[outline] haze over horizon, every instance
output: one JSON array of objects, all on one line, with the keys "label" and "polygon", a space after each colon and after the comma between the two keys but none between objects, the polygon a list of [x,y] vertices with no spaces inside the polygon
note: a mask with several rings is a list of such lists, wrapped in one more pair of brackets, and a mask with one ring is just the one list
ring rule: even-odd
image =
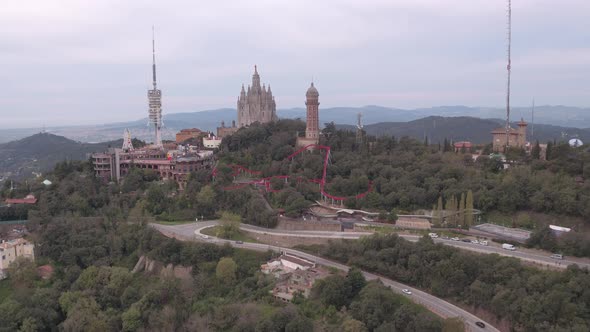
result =
[{"label": "haze over horizon", "polygon": [[[163,114],[234,107],[241,85],[250,83],[254,64],[258,65],[262,81],[271,85],[279,109],[303,107],[305,91],[313,77],[320,94],[321,107],[377,105],[406,109],[447,105],[504,107],[506,73],[506,1],[446,1],[423,0],[410,2],[380,0],[362,1],[261,1],[198,4],[190,1],[171,1],[166,4],[154,1],[98,2],[64,0],[52,2],[38,1],[5,3],[0,14],[0,77],[6,84],[0,92],[0,128],[109,123],[147,117],[147,93],[151,80],[151,26],[156,25],[156,45],[159,87],[163,92]],[[587,107],[590,65],[590,30],[585,29],[590,2],[579,0],[558,3],[547,0],[513,2],[512,101],[513,106],[529,106],[533,97],[538,105],[562,105]]]}]

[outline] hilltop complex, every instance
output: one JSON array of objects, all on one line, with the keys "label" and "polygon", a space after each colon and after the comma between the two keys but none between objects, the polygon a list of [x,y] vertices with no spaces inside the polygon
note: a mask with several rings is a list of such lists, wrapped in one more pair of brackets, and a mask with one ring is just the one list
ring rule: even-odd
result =
[{"label": "hilltop complex", "polygon": [[[260,77],[255,65],[251,83],[246,90],[243,84],[237,103],[237,126],[234,120],[231,127],[226,127],[223,120],[217,130],[217,137],[211,133],[204,132],[196,128],[184,129],[177,134],[175,142],[163,144],[161,135],[162,117],[161,98],[162,92],[157,88],[155,54],[155,43],[152,39],[153,52],[152,79],[153,88],[148,91],[148,124],[154,126],[154,139],[153,144],[139,149],[134,148],[129,130],[125,130],[122,148],[109,148],[106,152],[92,154],[91,158],[96,176],[108,181],[114,181],[118,182],[135,167],[154,171],[161,179],[174,180],[178,185],[180,190],[184,189],[190,173],[205,168],[212,168],[215,162],[213,150],[219,147],[221,143],[221,138],[231,135],[240,129],[256,123],[262,124],[277,121],[276,104],[270,87],[260,83]],[[297,143],[300,147],[319,143],[319,93],[312,82],[306,93],[307,121],[305,137],[297,137]]]},{"label": "hilltop complex", "polygon": [[[187,144],[181,144],[188,139],[195,138],[200,138],[208,135],[195,128],[183,130],[176,137],[177,143],[163,144],[161,136],[162,117],[161,104],[161,90],[157,89],[156,76],[155,53],[154,48],[152,69],[153,79],[153,89],[148,90],[149,112],[149,125],[153,125],[155,130],[154,144],[136,150],[132,144],[129,130],[125,130],[122,148],[110,148],[105,152],[92,154],[91,158],[96,176],[108,181],[114,181],[118,182],[134,167],[152,170],[162,179],[173,180],[179,185],[179,189],[183,190],[190,172],[205,168],[211,168],[214,162],[213,151],[201,150],[198,146]],[[219,145],[220,141],[207,136],[209,147],[215,147]]]}]

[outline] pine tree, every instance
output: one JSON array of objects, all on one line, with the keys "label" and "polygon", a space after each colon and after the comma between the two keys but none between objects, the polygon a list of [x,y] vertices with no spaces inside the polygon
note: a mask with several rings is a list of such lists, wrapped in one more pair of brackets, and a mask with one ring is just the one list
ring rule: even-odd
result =
[{"label": "pine tree", "polygon": [[473,200],[473,194],[471,190],[470,189],[467,193],[465,205],[466,212],[465,221],[466,224],[469,228],[472,224],[473,226],[473,221],[474,217],[473,212],[474,207]]}]

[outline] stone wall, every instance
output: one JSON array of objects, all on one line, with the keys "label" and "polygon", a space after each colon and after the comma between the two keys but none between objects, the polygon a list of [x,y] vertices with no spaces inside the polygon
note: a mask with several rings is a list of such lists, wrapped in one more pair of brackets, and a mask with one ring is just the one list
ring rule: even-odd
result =
[{"label": "stone wall", "polygon": [[259,242],[270,245],[291,248],[297,245],[327,244],[330,239],[324,238],[307,238],[303,237],[283,236],[274,235],[267,233],[263,234],[252,232],[242,229],[241,231]]},{"label": "stone wall", "polygon": [[414,229],[430,229],[431,227],[430,223],[427,219],[421,218],[411,218],[401,217],[395,223],[396,227]]}]

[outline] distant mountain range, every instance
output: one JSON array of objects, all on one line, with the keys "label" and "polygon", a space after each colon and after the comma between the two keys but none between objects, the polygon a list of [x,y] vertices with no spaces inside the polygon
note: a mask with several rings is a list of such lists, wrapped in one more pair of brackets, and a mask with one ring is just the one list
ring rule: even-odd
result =
[{"label": "distant mountain range", "polygon": [[[498,108],[472,107],[460,106],[446,106],[408,110],[390,108],[378,106],[366,106],[364,107],[337,107],[320,109],[320,119],[322,123],[333,122],[344,125],[355,125],[357,121],[357,114],[362,113],[363,124],[368,125],[380,123],[396,123],[412,121],[432,116],[447,117],[469,117],[485,119],[490,119],[497,122],[504,118],[505,110]],[[143,140],[151,141],[153,133],[147,125],[147,118],[134,121],[88,126],[74,126],[54,127],[46,128],[48,132],[82,142],[101,142],[110,141],[121,138],[125,128],[129,128],[133,136]],[[236,119],[236,110],[227,108],[198,112],[163,114],[164,126],[163,138],[173,139],[175,133],[181,129],[194,127],[204,130],[214,131],[223,119],[227,127],[231,125],[231,121]],[[590,128],[590,108],[582,108],[562,106],[536,106],[535,111],[535,128],[542,124],[558,126],[551,130],[564,131],[563,137],[570,137],[579,134],[573,128]],[[40,132],[41,128],[30,128],[26,129],[0,129],[0,143],[20,139]],[[277,110],[280,118],[305,118],[305,108],[299,108]],[[531,108],[513,108],[511,112],[513,120],[519,120],[522,116],[527,122],[531,122]]]},{"label": "distant mountain range", "polygon": [[[0,144],[0,179],[10,177],[26,177],[32,174],[52,169],[56,163],[65,160],[81,160],[86,159],[88,153],[104,151],[110,146],[121,147],[123,139],[100,143],[83,143],[49,133],[39,133],[22,139]],[[471,117],[452,117],[431,116],[420,119],[404,122],[380,122],[363,126],[367,134],[379,136],[386,135],[400,137],[407,136],[420,140],[427,137],[431,143],[442,142],[445,138],[455,141],[467,140],[478,144],[491,142],[491,136],[490,131],[504,125],[503,121],[491,119],[482,119]],[[584,129],[535,124],[533,140],[544,142],[555,139],[564,140],[574,137],[580,138],[584,142],[590,142],[590,129]],[[137,133],[129,123],[98,126],[94,135],[100,133],[106,137],[108,130],[112,130],[116,133],[122,133],[124,128],[130,127],[133,133]],[[174,114],[169,117],[168,122],[184,129],[194,113],[188,114]],[[355,116],[357,109],[341,109],[341,116],[333,119],[333,121],[344,121]],[[348,130],[356,130],[356,126],[348,124],[337,124],[338,128]],[[136,128],[144,128],[148,137],[150,133],[143,126],[144,122],[140,120],[135,123]],[[296,117],[298,110],[290,110],[290,117]],[[528,126],[528,137],[531,141],[532,126]],[[326,116],[325,122],[332,120]],[[77,129],[81,134],[83,129]],[[225,115],[232,110],[227,110]]]},{"label": "distant mountain range", "polygon": [[39,133],[25,138],[7,143],[0,144],[0,179],[9,177],[22,178],[31,176],[32,174],[47,171],[53,169],[56,163],[66,160],[81,160],[86,159],[88,153],[104,151],[110,146],[121,146],[123,140],[93,144],[77,142],[64,137],[46,133]]},{"label": "distant mountain range", "polygon": [[[426,138],[432,143],[443,142],[445,138],[454,141],[469,141],[479,144],[491,142],[491,136],[490,132],[494,129],[505,126],[505,122],[500,120],[488,119],[482,119],[470,117],[449,117],[432,116],[407,122],[384,122],[366,125],[363,129],[370,135],[383,136],[383,135],[401,137],[406,136],[422,140]],[[527,139],[531,141],[538,140],[543,143],[554,139],[559,141],[568,140],[575,137],[580,139],[584,142],[590,142],[590,129],[585,129],[539,124],[535,124],[533,136],[533,125],[527,126]],[[337,125],[338,129],[356,130],[356,126],[350,125]],[[516,128],[516,122],[511,125]]]}]

